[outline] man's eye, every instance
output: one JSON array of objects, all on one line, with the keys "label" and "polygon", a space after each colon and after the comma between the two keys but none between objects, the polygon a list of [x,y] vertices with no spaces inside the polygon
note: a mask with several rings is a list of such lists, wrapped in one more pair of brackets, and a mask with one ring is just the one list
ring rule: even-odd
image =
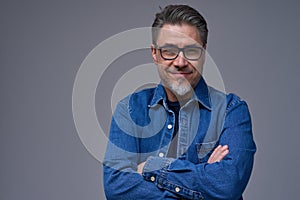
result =
[{"label": "man's eye", "polygon": [[164,48],[161,50],[165,53],[172,54],[177,54],[178,50],[175,48]]},{"label": "man's eye", "polygon": [[200,49],[194,48],[187,48],[189,49],[185,49],[185,53],[190,54],[196,54],[200,53]]}]

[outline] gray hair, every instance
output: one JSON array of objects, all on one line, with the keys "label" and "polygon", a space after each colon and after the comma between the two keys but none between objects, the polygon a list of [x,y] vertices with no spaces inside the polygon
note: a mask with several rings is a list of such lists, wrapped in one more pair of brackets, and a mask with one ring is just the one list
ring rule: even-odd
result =
[{"label": "gray hair", "polygon": [[156,13],[156,16],[154,21],[152,25],[152,38],[153,44],[156,44],[157,38],[159,32],[159,28],[162,28],[164,24],[169,24],[173,25],[185,23],[196,27],[200,35],[200,38],[206,47],[208,34],[207,24],[203,16],[197,11],[189,6],[185,5],[169,5],[167,6],[161,10],[161,12]]}]

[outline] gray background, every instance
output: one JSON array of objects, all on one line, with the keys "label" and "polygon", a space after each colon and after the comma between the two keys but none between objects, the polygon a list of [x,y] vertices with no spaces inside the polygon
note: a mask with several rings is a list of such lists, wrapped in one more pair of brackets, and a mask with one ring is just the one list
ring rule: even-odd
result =
[{"label": "gray background", "polygon": [[[90,199],[105,199],[102,184],[102,165],[90,155],[81,143],[76,131],[72,116],[72,90],[74,79],[82,61],[95,46],[107,38],[122,31],[133,28],[151,25],[153,18],[159,7],[171,3],[182,3],[182,1],[131,1],[63,0],[59,1],[31,0],[1,0],[0,7],[0,88],[1,95],[0,114],[0,200],[30,200],[70,199],[75,200]],[[267,199],[296,199],[299,193],[299,174],[300,162],[296,146],[300,138],[297,127],[299,108],[299,85],[297,79],[299,75],[299,37],[300,25],[299,1],[287,0],[252,0],[242,1],[238,0],[202,1],[184,1],[203,13],[209,24],[209,32],[208,50],[221,71],[227,91],[237,93],[248,102],[252,114],[255,139],[258,148],[253,174],[244,195],[246,199],[254,200]],[[107,72],[107,77],[115,78],[121,75],[127,67],[152,61],[147,50],[126,55],[114,62]],[[111,86],[104,83],[109,80],[103,79],[99,84],[97,95],[97,112],[102,125],[108,129],[111,111],[104,108],[110,97]]]}]

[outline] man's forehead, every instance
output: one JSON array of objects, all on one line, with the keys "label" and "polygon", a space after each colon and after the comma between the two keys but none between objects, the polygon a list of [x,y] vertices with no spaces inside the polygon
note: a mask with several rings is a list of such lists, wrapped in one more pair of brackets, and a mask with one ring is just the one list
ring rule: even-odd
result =
[{"label": "man's forehead", "polygon": [[171,37],[160,37],[162,38],[158,38],[157,43],[159,46],[164,45],[174,45],[179,47],[190,46],[202,46],[200,42],[197,41],[190,38],[183,38],[179,37],[181,38]]},{"label": "man's forehead", "polygon": [[163,27],[159,29],[158,34],[157,43],[160,44],[171,44],[183,46],[190,45],[201,45],[201,41],[199,33],[196,27],[188,25],[164,25]]}]

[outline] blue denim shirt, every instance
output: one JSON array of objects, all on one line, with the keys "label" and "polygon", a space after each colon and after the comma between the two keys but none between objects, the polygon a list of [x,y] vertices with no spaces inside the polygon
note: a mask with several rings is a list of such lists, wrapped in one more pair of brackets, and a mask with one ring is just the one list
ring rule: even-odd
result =
[{"label": "blue denim shirt", "polygon": [[[108,145],[104,162],[104,186],[107,200],[119,199],[129,200],[136,199],[206,199],[210,200],[223,199],[229,200],[242,199],[242,194],[249,180],[253,165],[256,148],[253,138],[250,114],[246,103],[234,94],[226,95],[207,86],[203,77],[194,89],[194,96],[181,107],[178,120],[179,124],[177,154],[176,159],[166,157],[172,138],[175,120],[175,115],[168,107],[166,101],[166,94],[161,84],[154,88],[146,89],[131,95],[120,101],[116,108],[112,119]],[[220,97],[224,97],[226,104],[223,118],[213,116],[211,92],[217,93]],[[222,161],[208,164],[208,159],[215,147],[219,145],[229,145],[229,153]],[[142,176],[136,172],[138,164],[146,161],[143,171]]]}]

